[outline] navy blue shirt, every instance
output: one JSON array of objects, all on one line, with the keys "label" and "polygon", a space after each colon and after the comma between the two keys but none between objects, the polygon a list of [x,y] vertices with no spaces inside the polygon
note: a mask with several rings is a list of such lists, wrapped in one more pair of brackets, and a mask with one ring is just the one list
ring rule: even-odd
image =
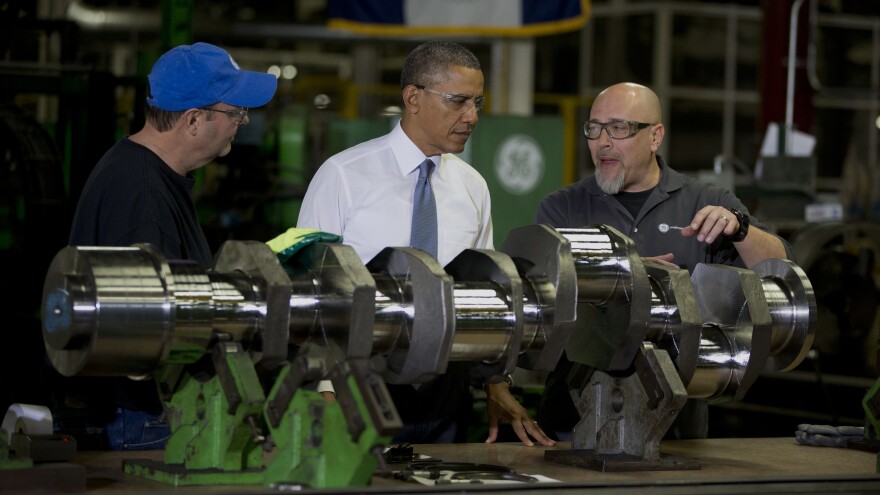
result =
[{"label": "navy blue shirt", "polygon": [[[161,251],[168,260],[194,260],[206,268],[213,267],[213,257],[202,229],[190,194],[195,182],[193,177],[179,175],[149,149],[124,137],[107,151],[90,174],[78,203],[68,244],[83,246],[129,246],[140,243],[149,243]],[[85,403],[91,414],[107,414],[117,407],[157,414],[162,410],[154,380],[134,381],[124,377],[99,378],[93,377],[77,377],[72,380],[64,380],[61,385],[68,397],[72,394],[78,396],[76,400]]]},{"label": "navy blue shirt", "polygon": [[213,267],[213,257],[202,229],[190,194],[195,181],[190,175],[182,176],[174,171],[152,151],[124,137],[103,156],[89,176],[76,209],[69,241],[70,245],[97,246],[128,246],[138,243],[149,243],[155,246],[170,260],[190,259],[207,268]]}]

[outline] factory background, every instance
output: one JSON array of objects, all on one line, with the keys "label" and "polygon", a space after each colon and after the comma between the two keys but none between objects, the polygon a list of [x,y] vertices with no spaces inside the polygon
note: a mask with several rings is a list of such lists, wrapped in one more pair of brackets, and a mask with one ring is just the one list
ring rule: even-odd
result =
[{"label": "factory background", "polygon": [[818,302],[818,331],[812,354],[796,371],[760,378],[743,402],[713,405],[710,436],[784,436],[799,423],[862,424],[861,398],[877,377],[880,226],[880,1],[808,0],[675,1],[603,0],[581,1],[582,13],[543,28],[467,29],[435,34],[426,29],[380,29],[342,17],[341,1],[307,0],[265,2],[180,0],[0,0],[0,154],[0,258],[9,269],[2,290],[9,339],[3,347],[0,408],[12,402],[41,402],[42,348],[38,315],[43,279],[51,257],[65,245],[77,197],[93,165],[116,140],[141,128],[147,71],[159,54],[173,45],[204,41],[225,47],[243,68],[274,72],[279,78],[278,93],[266,107],[250,111],[250,124],[239,131],[232,153],[197,172],[196,204],[213,250],[229,239],[267,240],[295,225],[300,201],[313,171],[331,154],[388,131],[400,109],[399,72],[407,52],[426,39],[449,37],[466,45],[480,58],[486,78],[486,107],[464,154],[491,184],[496,247],[512,228],[531,223],[538,201],[549,192],[593,172],[581,127],[597,91],[623,80],[649,85],[660,95],[668,135],[660,152],[675,169],[730,187],[764,223],[789,239],[813,284]]}]

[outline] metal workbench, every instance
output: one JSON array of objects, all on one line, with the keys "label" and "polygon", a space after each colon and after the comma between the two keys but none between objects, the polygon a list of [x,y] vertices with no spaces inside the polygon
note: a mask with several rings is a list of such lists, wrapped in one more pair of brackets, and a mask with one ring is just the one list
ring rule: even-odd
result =
[{"label": "metal workbench", "polygon": [[[510,491],[519,494],[552,492],[603,494],[656,494],[689,493],[712,494],[766,493],[778,494],[813,493],[880,494],[880,475],[876,474],[877,454],[858,450],[798,445],[792,438],[752,438],[664,441],[661,450],[667,454],[698,458],[701,468],[697,470],[622,472],[600,472],[544,461],[544,453],[548,448],[523,446],[519,443],[420,445],[413,446],[416,453],[451,462],[466,462],[505,465],[522,474],[543,475],[561,483],[475,484],[459,484],[429,487],[380,475],[374,475],[371,486],[329,490],[314,490],[315,493],[450,493]],[[104,452],[79,452],[73,462],[86,467],[86,493],[249,493],[283,493],[280,489],[273,490],[260,486],[224,486],[174,487],[122,473],[122,459],[143,458],[161,459],[162,451],[138,452]],[[303,487],[283,487],[289,490],[313,491]],[[566,442],[550,449],[569,449]]]}]

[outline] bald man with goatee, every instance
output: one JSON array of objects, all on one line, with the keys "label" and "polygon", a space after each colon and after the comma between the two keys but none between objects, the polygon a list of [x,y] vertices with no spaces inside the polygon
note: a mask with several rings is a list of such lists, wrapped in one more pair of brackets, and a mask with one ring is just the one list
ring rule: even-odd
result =
[{"label": "bald man with goatee", "polygon": [[[703,183],[675,171],[657,153],[665,136],[659,98],[650,88],[635,83],[625,82],[610,86],[595,98],[588,121],[584,123],[583,129],[596,172],[589,177],[546,196],[539,205],[536,222],[559,228],[576,228],[599,224],[609,225],[631,238],[643,259],[691,271],[699,263],[715,263],[748,268],[768,258],[794,259],[790,245],[758,223],[745,206],[733,193],[715,185]],[[579,417],[573,405],[564,380],[572,364],[564,355],[555,371],[550,372],[539,412],[539,419],[544,432],[555,432],[560,439],[567,440]],[[708,432],[708,412],[705,402],[690,400],[666,438],[705,438]]]}]

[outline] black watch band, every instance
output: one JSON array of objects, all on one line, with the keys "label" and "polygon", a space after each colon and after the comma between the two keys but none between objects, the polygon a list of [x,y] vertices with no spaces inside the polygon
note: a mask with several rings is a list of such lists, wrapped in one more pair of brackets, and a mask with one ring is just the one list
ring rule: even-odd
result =
[{"label": "black watch band", "polygon": [[749,216],[741,211],[733,208],[727,208],[737,219],[740,228],[733,234],[724,236],[733,242],[739,242],[745,239],[748,233],[749,227]]}]

